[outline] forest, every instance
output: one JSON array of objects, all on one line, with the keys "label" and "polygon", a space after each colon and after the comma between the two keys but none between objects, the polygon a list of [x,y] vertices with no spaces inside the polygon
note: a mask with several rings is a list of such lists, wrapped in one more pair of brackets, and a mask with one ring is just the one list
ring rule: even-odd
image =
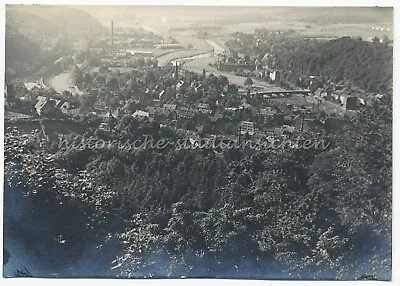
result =
[{"label": "forest", "polygon": [[[156,257],[165,257],[169,262],[169,276],[190,275],[196,266],[206,263],[210,269],[235,269],[237,260],[245,257],[256,258],[259,273],[267,273],[263,263],[267,258],[285,262],[288,272],[310,271],[315,279],[329,272],[333,278],[374,279],[391,270],[391,198],[392,194],[391,155],[392,104],[390,98],[385,97],[382,102],[369,107],[354,118],[346,118],[349,122],[343,130],[322,135],[331,142],[327,150],[306,150],[292,149],[259,151],[234,149],[217,152],[205,149],[187,150],[164,149],[160,150],[81,149],[75,150],[59,149],[38,138],[35,132],[22,136],[18,129],[8,129],[6,133],[5,163],[7,172],[22,169],[21,178],[6,174],[9,185],[24,184],[28,196],[35,196],[35,202],[50,210],[68,206],[87,218],[82,224],[86,230],[74,231],[78,222],[63,218],[63,236],[70,245],[86,239],[102,238],[105,244],[110,238],[119,240],[125,252],[114,261],[113,267],[121,270],[121,277],[137,277],[136,270],[154,264]],[[141,138],[146,135],[156,139],[165,138],[175,140],[181,136],[168,127],[154,123],[141,123],[130,117],[111,125],[108,131],[89,127],[86,135],[105,140],[121,140]],[[362,266],[362,260],[373,268]]]},{"label": "forest", "polygon": [[375,92],[385,92],[392,84],[393,78],[392,63],[393,59],[392,50],[390,46],[378,43],[371,43],[350,38],[350,36],[327,42],[308,43],[303,46],[301,45],[291,51],[290,47],[283,48],[278,50],[279,57],[276,58],[276,66],[285,68],[299,74],[320,75],[330,79],[337,83],[341,81],[346,81],[350,82],[366,91]]},{"label": "forest", "polygon": [[259,30],[254,34],[236,33],[236,40],[229,41],[228,45],[231,49],[240,51],[247,55],[262,59],[269,69],[282,70],[285,80],[298,85],[299,78],[308,80],[308,76],[316,76],[325,79],[325,83],[333,83],[338,85],[346,83],[365,91],[375,93],[385,93],[393,87],[393,48],[388,42],[380,43],[377,37],[371,43],[360,38],[344,37],[328,41],[324,40],[301,38],[288,32],[276,35],[264,30]]}]

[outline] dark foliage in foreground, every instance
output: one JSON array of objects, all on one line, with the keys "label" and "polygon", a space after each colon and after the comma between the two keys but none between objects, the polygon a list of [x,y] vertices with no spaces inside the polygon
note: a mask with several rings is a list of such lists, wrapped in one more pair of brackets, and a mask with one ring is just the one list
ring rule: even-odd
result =
[{"label": "dark foliage in foreground", "polygon": [[[82,232],[82,238],[88,239],[94,235],[119,237],[126,253],[115,262],[115,267],[120,267],[126,276],[135,276],[135,270],[153,262],[143,254],[167,255],[171,261],[171,274],[178,265],[188,271],[203,259],[212,257],[213,264],[228,263],[227,257],[277,258],[287,263],[289,269],[308,269],[333,270],[339,278],[355,267],[361,246],[368,242],[370,247],[363,253],[375,268],[366,277],[391,268],[390,252],[381,257],[382,247],[378,242],[383,240],[391,246],[391,129],[392,107],[389,101],[369,108],[338,134],[325,134],[332,142],[328,150],[297,150],[293,149],[260,151],[234,150],[217,153],[212,150],[159,150],[125,151],[113,149],[64,151],[38,145],[39,140],[28,136],[22,137],[12,131],[7,132],[5,158],[8,165],[12,162],[21,164],[28,188],[41,204],[64,202],[82,209],[88,216],[87,227],[90,232]],[[178,135],[152,125],[141,125],[132,119],[122,121],[115,127],[117,132],[96,131],[97,138],[114,139],[140,138],[144,133],[156,138]],[[110,233],[107,224],[116,217],[123,219],[125,231]]]}]

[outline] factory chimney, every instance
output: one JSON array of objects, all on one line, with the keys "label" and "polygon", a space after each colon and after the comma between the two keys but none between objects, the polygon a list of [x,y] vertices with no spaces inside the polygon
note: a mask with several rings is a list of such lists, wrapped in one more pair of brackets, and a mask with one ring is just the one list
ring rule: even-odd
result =
[{"label": "factory chimney", "polygon": [[111,22],[111,44],[113,47],[114,33],[114,25],[112,20]]}]

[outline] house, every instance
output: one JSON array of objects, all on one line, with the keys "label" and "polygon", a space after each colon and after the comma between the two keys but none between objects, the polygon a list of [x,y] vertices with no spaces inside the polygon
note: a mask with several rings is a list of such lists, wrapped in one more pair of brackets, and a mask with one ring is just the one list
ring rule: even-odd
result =
[{"label": "house", "polygon": [[166,44],[160,44],[154,45],[155,48],[160,49],[179,49],[184,48],[179,44],[170,44],[164,43]]},{"label": "house", "polygon": [[145,111],[141,110],[138,110],[136,111],[131,115],[135,118],[140,119],[150,118],[149,117],[149,113]]},{"label": "house", "polygon": [[252,106],[248,103],[247,102],[246,98],[243,98],[241,101],[241,105],[238,107],[241,109],[252,109]]},{"label": "house", "polygon": [[264,117],[264,120],[269,120],[273,119],[275,115],[277,112],[271,108],[263,108],[265,109],[261,109],[259,113],[260,116]]},{"label": "house", "polygon": [[55,105],[55,107],[61,111],[63,113],[67,113],[67,110],[71,107],[69,103],[67,101],[60,99],[54,99]]},{"label": "house", "polygon": [[209,104],[199,103],[197,107],[198,107],[198,108],[199,113],[206,114],[204,115],[210,114],[212,113],[212,109],[211,111]]},{"label": "house", "polygon": [[44,101],[48,99],[46,96],[40,96],[40,94],[37,98],[38,101]]},{"label": "house", "polygon": [[138,57],[136,56],[143,57],[153,57],[153,52],[151,51],[129,51],[129,53],[133,56]]},{"label": "house", "polygon": [[121,118],[124,114],[124,110],[121,108],[116,109],[113,113],[112,113],[114,117],[119,118]]},{"label": "house", "polygon": [[336,93],[332,94],[333,99],[337,101],[341,100],[340,99],[340,95]]},{"label": "house", "polygon": [[59,108],[60,109],[62,113],[69,113],[67,112],[71,109],[71,105],[67,102],[66,101],[62,103]]},{"label": "house", "polygon": [[276,70],[269,73],[269,75],[270,79],[274,82],[279,82],[280,80],[280,72]]},{"label": "house", "polygon": [[175,104],[164,104],[163,107],[171,112],[172,112],[176,111],[177,107],[177,105]]},{"label": "house", "polygon": [[184,84],[185,82],[182,80],[181,80],[177,83],[176,88],[176,89],[180,89]]},{"label": "house", "polygon": [[212,116],[210,118],[211,122],[215,122],[214,123],[218,121],[218,120],[223,118],[224,117],[222,113],[218,112],[217,112]]},{"label": "house", "polygon": [[240,135],[242,135],[247,134],[251,136],[254,135],[255,131],[254,127],[254,123],[250,121],[242,121],[240,127]]},{"label": "house", "polygon": [[281,125],[282,134],[288,133],[292,133],[294,132],[296,128],[294,126],[284,125],[282,127]]},{"label": "house", "polygon": [[152,116],[156,113],[156,107],[152,106],[148,106],[147,105],[146,110],[149,114],[149,115],[153,115]]},{"label": "house", "polygon": [[71,115],[78,115],[79,113],[79,108],[71,108],[67,110],[66,109],[65,113]]},{"label": "house", "polygon": [[209,109],[210,108],[209,104],[203,103],[199,103],[198,106],[199,109]]},{"label": "house", "polygon": [[345,106],[347,101],[347,96],[343,95],[341,95],[340,94],[339,99],[341,103],[341,105]]},{"label": "house", "polygon": [[157,107],[155,110],[155,114],[160,116],[167,117],[173,112],[171,110],[164,107]]},{"label": "house", "polygon": [[196,109],[186,107],[182,107],[178,109],[177,112],[178,117],[183,118],[192,119],[196,114]]},{"label": "house", "polygon": [[198,83],[193,84],[193,87],[196,92],[202,87],[202,85],[199,81]]},{"label": "house", "polygon": [[314,97],[315,96],[320,98],[323,97],[324,91],[322,88],[317,88],[314,93]]},{"label": "house", "polygon": [[56,113],[57,109],[55,106],[55,101],[46,99],[47,100],[40,100],[35,104],[35,108],[38,114],[38,115],[43,116],[52,114]]},{"label": "house", "polygon": [[228,107],[223,110],[228,114],[232,114],[232,115],[236,113],[236,111],[240,108],[234,107]]}]

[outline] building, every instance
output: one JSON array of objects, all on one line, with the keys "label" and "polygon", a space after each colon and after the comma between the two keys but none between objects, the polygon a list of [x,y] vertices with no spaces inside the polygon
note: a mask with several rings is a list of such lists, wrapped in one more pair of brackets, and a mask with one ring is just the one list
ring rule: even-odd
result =
[{"label": "building", "polygon": [[214,115],[210,117],[211,122],[215,123],[216,122],[220,119],[222,119],[224,117],[223,114],[217,111]]},{"label": "building", "polygon": [[254,135],[255,131],[254,127],[254,123],[250,121],[242,121],[240,127],[240,135],[244,135],[247,134],[251,136]]},{"label": "building", "polygon": [[260,109],[259,114],[259,115],[264,117],[265,118],[272,119],[276,113],[276,111],[269,107],[262,109]]},{"label": "building", "polygon": [[156,106],[148,106],[147,108],[146,106],[146,111],[152,116],[160,116],[167,117],[173,112],[169,109],[164,107]]},{"label": "building", "polygon": [[180,118],[192,119],[196,114],[196,112],[197,110],[193,108],[183,107],[182,107],[177,110],[177,116]]},{"label": "building", "polygon": [[228,107],[224,109],[224,112],[227,114],[233,115],[240,109],[237,107]]},{"label": "building", "polygon": [[150,116],[148,112],[142,110],[138,110],[136,111],[131,115],[135,118],[140,119],[150,118],[148,117]]},{"label": "building", "polygon": [[146,57],[152,57],[154,56],[152,51],[128,51],[131,55],[137,57],[135,56]]},{"label": "building", "polygon": [[163,107],[171,112],[172,112],[176,111],[177,107],[177,105],[175,104],[164,104]]},{"label": "building", "polygon": [[158,44],[154,46],[155,48],[160,49],[179,49],[184,48],[179,44]]},{"label": "building", "polygon": [[55,107],[61,111],[62,113],[66,113],[66,111],[70,108],[70,104],[66,101],[61,99],[54,99],[55,105]]},{"label": "building", "polygon": [[199,103],[197,107],[200,114],[201,113],[207,115],[212,113],[212,109],[211,111],[209,104]]},{"label": "building", "polygon": [[57,109],[55,105],[55,101],[53,100],[47,99],[45,100],[40,100],[35,104],[35,108],[39,116],[44,116],[56,113]]},{"label": "building", "polygon": [[131,56],[133,55],[131,53],[126,51],[127,50],[108,50],[107,53],[108,57],[109,56],[126,57]]},{"label": "building", "polygon": [[269,78],[270,76],[271,81],[275,82],[279,82],[281,77],[281,75],[279,71],[275,70],[269,73]]}]

